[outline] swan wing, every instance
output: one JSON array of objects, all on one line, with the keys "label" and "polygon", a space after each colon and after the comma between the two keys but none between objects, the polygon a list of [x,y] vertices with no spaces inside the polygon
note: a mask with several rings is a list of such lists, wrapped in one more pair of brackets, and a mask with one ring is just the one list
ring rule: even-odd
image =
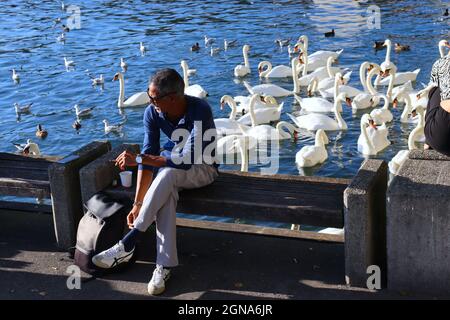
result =
[{"label": "swan wing", "polygon": [[140,92],[135,94],[130,97],[125,101],[124,100],[123,106],[126,107],[135,106],[148,105],[150,102],[148,95],[146,92]]}]

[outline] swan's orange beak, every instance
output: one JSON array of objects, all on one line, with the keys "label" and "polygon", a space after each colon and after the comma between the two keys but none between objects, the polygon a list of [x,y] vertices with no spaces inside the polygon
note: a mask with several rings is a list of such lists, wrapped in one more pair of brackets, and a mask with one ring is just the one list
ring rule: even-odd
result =
[{"label": "swan's orange beak", "polygon": [[446,47],[450,48],[450,42],[447,41],[445,45]]},{"label": "swan's orange beak", "polygon": [[398,106],[398,100],[396,97],[393,101],[393,108],[397,108]]},{"label": "swan's orange beak", "polygon": [[348,98],[345,99],[347,106],[351,107],[352,106],[352,102],[351,98],[346,97]]},{"label": "swan's orange beak", "polygon": [[345,80],[342,76],[340,79],[341,84],[344,85],[345,85]]},{"label": "swan's orange beak", "polygon": [[221,102],[220,105],[220,110],[223,110],[224,108],[224,102]]},{"label": "swan's orange beak", "polygon": [[413,110],[410,115],[413,119],[415,116],[416,118],[417,114],[416,110]]},{"label": "swan's orange beak", "polygon": [[300,64],[304,64],[304,62],[302,58],[302,55],[299,55],[298,59]]},{"label": "swan's orange beak", "polygon": [[308,90],[308,97],[312,97],[313,95],[311,90]]},{"label": "swan's orange beak", "polygon": [[421,98],[421,94],[420,93],[416,95],[417,100],[420,100]]},{"label": "swan's orange beak", "polygon": [[266,102],[265,97],[261,95],[259,97],[261,102],[267,103]]},{"label": "swan's orange beak", "polygon": [[380,71],[380,75],[384,78],[389,76],[390,74],[390,69],[386,69],[383,73],[383,71]]},{"label": "swan's orange beak", "polygon": [[262,72],[262,68],[260,67],[258,67],[258,73],[261,74]]},{"label": "swan's orange beak", "polygon": [[298,140],[298,132],[296,131],[294,131],[293,136],[294,141]]},{"label": "swan's orange beak", "polygon": [[374,65],[372,64],[370,64],[367,70],[370,72],[374,67]]},{"label": "swan's orange beak", "polygon": [[293,49],[294,54],[295,53],[298,53],[299,51],[299,46],[297,45],[295,45]]},{"label": "swan's orange beak", "polygon": [[369,120],[369,126],[376,130],[377,130],[377,127],[373,120]]}]

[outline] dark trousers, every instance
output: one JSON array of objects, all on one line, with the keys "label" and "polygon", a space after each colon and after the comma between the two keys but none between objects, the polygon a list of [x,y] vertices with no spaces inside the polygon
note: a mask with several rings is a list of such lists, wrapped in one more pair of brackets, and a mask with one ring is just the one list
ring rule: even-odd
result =
[{"label": "dark trousers", "polygon": [[427,144],[433,149],[450,157],[450,113],[446,111],[440,106],[441,100],[440,93],[440,89],[437,87],[431,90],[429,94],[429,99],[427,107],[427,111],[425,117],[425,126],[424,130]]}]

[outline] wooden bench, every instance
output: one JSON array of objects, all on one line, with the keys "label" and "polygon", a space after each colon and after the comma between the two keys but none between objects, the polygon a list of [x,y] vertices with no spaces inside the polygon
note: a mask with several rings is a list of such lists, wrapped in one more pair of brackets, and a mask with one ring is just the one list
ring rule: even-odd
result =
[{"label": "wooden bench", "polygon": [[[384,193],[386,188],[383,184],[386,180],[382,178],[386,173],[386,163],[380,162],[369,162],[368,170],[362,170],[362,175],[356,179],[347,179],[282,175],[263,176],[256,173],[246,173],[230,171],[220,172],[216,181],[203,188],[181,191],[177,208],[177,212],[181,213],[246,219],[325,227],[347,228],[347,223],[356,220],[360,221],[362,216],[373,215],[372,200],[375,186]],[[82,197],[84,202],[97,192],[103,191],[114,197],[134,199],[135,189],[111,185],[113,180],[120,181],[118,177],[119,170],[110,160],[115,159],[124,149],[139,153],[139,145],[120,145],[80,170]],[[281,236],[343,242],[345,237],[338,235],[327,235],[304,231],[290,230],[251,226],[239,227],[239,224],[229,224],[228,228],[219,222],[208,222],[177,218],[177,225],[190,227],[251,233],[274,236]],[[355,249],[360,254],[356,246],[365,246],[351,233],[352,243],[346,244],[346,251]],[[364,204],[368,203],[366,209],[355,201],[355,205],[345,205],[345,193]],[[364,238],[366,248],[370,251],[372,246],[372,238],[368,236]],[[366,269],[358,268],[358,272],[366,276]],[[366,226],[360,226],[360,230],[366,230]],[[372,263],[371,259],[366,259],[365,263]],[[134,185],[136,185],[136,174],[134,174]],[[354,181],[355,190],[351,189]],[[352,269],[351,262],[347,265]],[[361,190],[363,185],[367,190]],[[374,252],[368,252],[369,257]]]},{"label": "wooden bench", "polygon": [[38,204],[14,201],[0,201],[0,209],[27,211],[39,211],[53,214],[57,243],[60,248],[67,248],[74,244],[74,223],[70,221],[81,218],[82,214],[81,193],[79,179],[79,169],[101,155],[109,151],[111,147],[109,142],[95,141],[81,148],[65,157],[49,156],[29,156],[7,153],[0,153],[0,195],[5,195],[17,197],[33,197],[40,200],[51,199],[52,205],[37,203]]}]

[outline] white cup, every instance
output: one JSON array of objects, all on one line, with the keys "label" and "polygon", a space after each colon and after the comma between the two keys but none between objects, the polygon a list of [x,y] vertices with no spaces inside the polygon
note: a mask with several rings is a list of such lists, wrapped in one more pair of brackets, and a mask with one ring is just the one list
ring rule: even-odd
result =
[{"label": "white cup", "polygon": [[124,171],[119,173],[120,177],[122,186],[125,187],[131,187],[132,185],[132,171]]}]

